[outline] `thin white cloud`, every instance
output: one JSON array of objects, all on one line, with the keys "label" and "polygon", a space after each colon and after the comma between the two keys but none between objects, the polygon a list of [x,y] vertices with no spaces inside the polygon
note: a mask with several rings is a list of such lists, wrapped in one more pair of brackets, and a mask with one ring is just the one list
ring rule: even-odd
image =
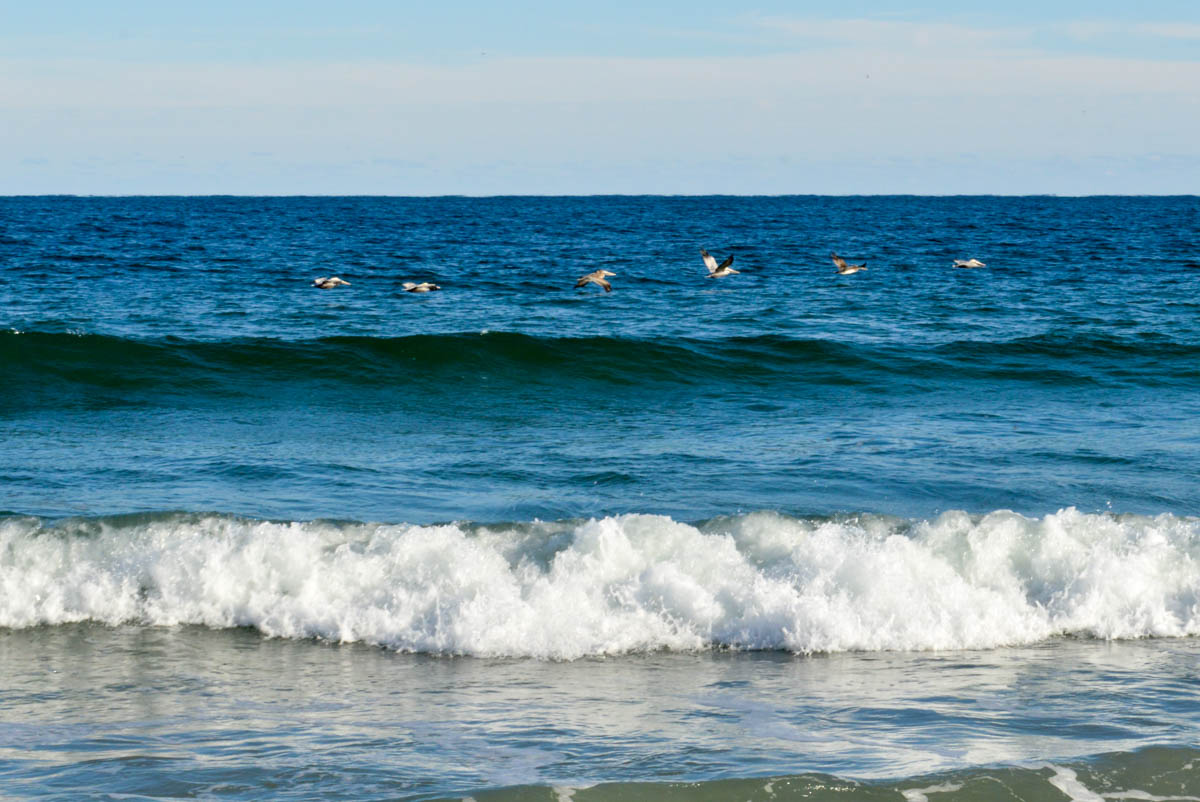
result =
[{"label": "thin white cloud", "polygon": [[824,19],[755,16],[748,19],[751,28],[785,34],[800,40],[832,47],[845,46],[897,49],[916,48],[934,48],[956,51],[986,49],[1033,49],[1039,46],[1037,37],[1063,37],[1080,42],[1090,42],[1115,37],[1152,38],[1189,41],[1200,40],[1200,24],[1187,22],[1123,22],[1111,20],[1081,20],[1045,23],[1040,25],[987,27],[953,23],[858,18]]},{"label": "thin white cloud", "polygon": [[857,18],[847,19],[816,19],[758,16],[750,20],[755,27],[833,46],[882,47],[892,49],[909,47],[944,49],[950,51],[1000,47],[1007,48],[1027,46],[1036,31],[1033,27],[1002,26],[989,28],[950,23]]},{"label": "thin white cloud", "polygon": [[1117,29],[1114,23],[1093,21],[1073,21],[1063,25],[1063,31],[1069,38],[1080,41],[1089,41],[1110,35]]},{"label": "thin white cloud", "polygon": [[253,108],[393,108],[415,103],[448,105],[579,104],[655,101],[706,101],[717,105],[730,99],[752,99],[767,108],[805,98],[838,101],[850,97],[1076,97],[1193,95],[1200,84],[1200,61],[1175,61],[1065,54],[946,51],[931,47],[907,52],[867,48],[847,58],[831,58],[824,52],[706,58],[502,58],[455,66],[410,65],[384,62],[289,65],[217,65],[157,64],[152,67],[104,62],[0,62],[0,108],[10,114],[22,108]]},{"label": "thin white cloud", "polygon": [[1072,21],[1061,26],[1062,33],[1072,39],[1083,42],[1089,42],[1116,37],[1121,37],[1127,40],[1131,38],[1152,38],[1188,41],[1200,40],[1200,24],[1181,22],[1163,22],[1125,23],[1094,20],[1090,21]]},{"label": "thin white cloud", "polygon": [[1132,26],[1133,32],[1143,35],[1169,39],[1192,40],[1200,40],[1200,24],[1180,23],[1140,23]]}]

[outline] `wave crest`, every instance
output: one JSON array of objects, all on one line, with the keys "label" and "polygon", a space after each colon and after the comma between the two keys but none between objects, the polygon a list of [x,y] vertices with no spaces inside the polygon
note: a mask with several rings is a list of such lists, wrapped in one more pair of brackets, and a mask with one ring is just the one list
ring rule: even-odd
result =
[{"label": "wave crest", "polygon": [[217,515],[168,514],[46,523],[28,517],[0,519],[0,626],[18,628],[86,621],[120,624],[252,627],[270,636],[361,642],[412,652],[561,659],[662,649],[689,650],[720,647],[795,651],[975,649],[1030,643],[1061,635],[1107,638],[1174,637],[1200,634],[1200,520],[1162,514],[1154,518],[1084,514],[1068,508],[1039,520],[1000,510],[977,519],[959,511],[916,522],[867,515],[841,519],[798,519],[762,512],[693,526],[659,516],[629,515],[582,522],[530,523],[491,527],[460,525],[422,526],[322,522],[264,522]]}]

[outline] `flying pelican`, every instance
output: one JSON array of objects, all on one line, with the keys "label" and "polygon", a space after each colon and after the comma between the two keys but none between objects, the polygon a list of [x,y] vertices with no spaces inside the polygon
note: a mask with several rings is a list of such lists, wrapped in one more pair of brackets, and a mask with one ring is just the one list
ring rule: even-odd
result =
[{"label": "flying pelican", "polygon": [[604,269],[600,269],[580,277],[575,286],[577,288],[582,287],[589,283],[594,283],[602,287],[607,292],[611,291],[611,284],[605,278],[617,275]]},{"label": "flying pelican", "polygon": [[968,259],[970,260],[956,259],[953,262],[953,266],[959,268],[971,268],[986,267],[986,264],[975,258]]},{"label": "flying pelican", "polygon": [[716,259],[709,254],[703,247],[700,251],[705,265],[708,270],[708,278],[715,278],[723,277],[732,274],[737,274],[741,271],[734,270],[731,266],[734,260],[733,254],[729,256],[718,266]]},{"label": "flying pelican", "polygon": [[831,256],[836,268],[836,272],[841,275],[845,275],[852,274],[861,270],[867,270],[866,264],[855,265],[849,264],[835,253],[832,253]]},{"label": "flying pelican", "polygon": [[438,285],[430,282],[412,283],[414,282],[404,282],[402,286],[405,292],[422,293],[439,290],[442,288]]},{"label": "flying pelican", "polygon": [[326,289],[332,289],[341,286],[350,286],[350,282],[344,280],[336,276],[331,277],[319,277],[314,279],[313,286],[317,288]]}]

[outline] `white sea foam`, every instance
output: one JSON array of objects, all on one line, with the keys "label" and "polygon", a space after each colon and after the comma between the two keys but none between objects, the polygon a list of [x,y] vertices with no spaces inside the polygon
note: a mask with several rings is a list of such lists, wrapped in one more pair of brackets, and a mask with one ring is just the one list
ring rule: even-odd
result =
[{"label": "white sea foam", "polygon": [[230,517],[181,515],[46,524],[16,517],[0,521],[0,626],[16,628],[90,620],[114,624],[249,626],[271,636],[322,638],[424,652],[562,659],[656,649],[688,650],[719,646],[804,652],[981,648],[1030,643],[1063,634],[1103,638],[1176,637],[1200,634],[1200,519],[1095,515],[1068,509],[1038,520],[1003,511],[976,518],[954,512],[917,524],[868,515],[842,521],[800,520],[764,512],[692,526],[659,516],[630,515],[576,523],[539,523],[494,527],[255,522]]},{"label": "white sea foam", "polygon": [[1050,765],[1047,767],[1054,770],[1055,774],[1049,778],[1049,783],[1066,795],[1073,802],[1104,802],[1104,797],[1090,790],[1079,781],[1075,772],[1069,769]]},{"label": "white sea foam", "polygon": [[902,790],[901,793],[906,802],[929,802],[929,794],[953,793],[962,789],[962,784],[958,783],[944,783],[924,788]]}]

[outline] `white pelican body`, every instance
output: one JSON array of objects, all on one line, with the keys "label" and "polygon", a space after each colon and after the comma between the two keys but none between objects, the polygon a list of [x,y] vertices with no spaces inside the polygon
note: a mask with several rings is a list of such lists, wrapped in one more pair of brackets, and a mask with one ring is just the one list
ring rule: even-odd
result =
[{"label": "white pelican body", "polygon": [[332,289],[341,286],[350,286],[350,282],[344,280],[336,276],[331,277],[319,277],[314,279],[313,286],[322,289]]},{"label": "white pelican body", "polygon": [[438,285],[430,282],[413,283],[415,282],[404,282],[402,286],[405,292],[423,293],[440,290],[442,288]]},{"label": "white pelican body", "polygon": [[953,266],[957,268],[973,268],[986,267],[986,264],[975,258],[972,258],[967,260],[959,259],[955,259],[953,262]]}]

